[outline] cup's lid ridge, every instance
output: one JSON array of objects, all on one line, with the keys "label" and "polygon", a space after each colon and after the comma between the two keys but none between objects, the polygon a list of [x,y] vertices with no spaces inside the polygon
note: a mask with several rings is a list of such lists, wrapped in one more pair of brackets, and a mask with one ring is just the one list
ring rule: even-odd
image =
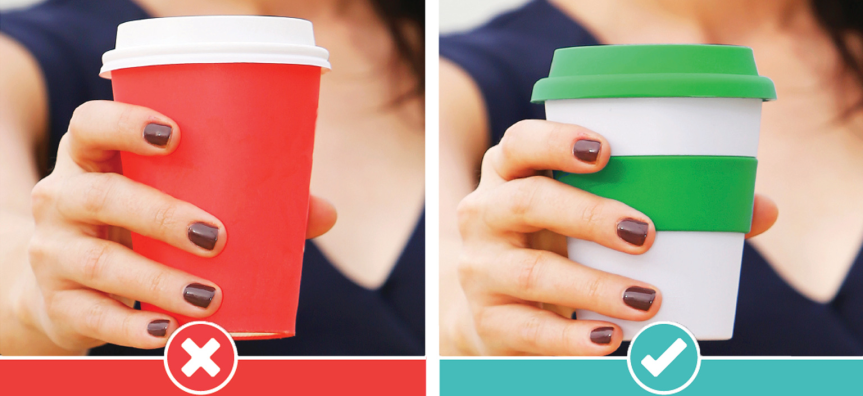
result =
[{"label": "cup's lid ridge", "polygon": [[758,74],[752,49],[740,46],[714,45],[663,44],[659,45],[606,45],[563,48],[555,51],[549,76],[538,81],[534,87],[531,102],[541,103],[547,100],[593,98],[656,97],[715,97],[776,99],[775,87],[771,80]]},{"label": "cup's lid ridge", "polygon": [[100,76],[109,78],[112,70],[135,67],[175,64],[202,63],[273,63],[309,65],[329,69],[328,50],[316,46],[312,23],[305,19],[265,16],[225,16],[194,16],[155,18],[126,22],[118,26],[115,49],[104,53]]}]

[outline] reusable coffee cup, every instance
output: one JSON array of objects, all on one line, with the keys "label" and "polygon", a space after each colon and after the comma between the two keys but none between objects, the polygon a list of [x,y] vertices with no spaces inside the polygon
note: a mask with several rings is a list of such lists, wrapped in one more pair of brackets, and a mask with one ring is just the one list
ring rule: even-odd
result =
[{"label": "reusable coffee cup", "polygon": [[594,194],[623,202],[650,217],[658,231],[652,248],[642,255],[625,254],[586,240],[568,239],[568,257],[579,264],[653,284],[663,292],[662,306],[654,318],[641,322],[611,318],[583,309],[576,309],[577,319],[610,321],[622,327],[625,340],[630,340],[642,328],[656,321],[674,321],[686,327],[700,340],[723,340],[732,338],[744,237],[751,225],[757,162],[756,158],[762,102],[777,98],[772,81],[758,74],[751,48],[717,45],[612,45],[556,49],[549,76],[536,82],[531,101],[545,104],[547,120],[580,125],[603,135],[610,143],[611,157],[605,169],[593,174],[571,174],[555,170],[554,179]]},{"label": "reusable coffee cup", "polygon": [[[202,258],[150,238],[132,233],[133,250],[145,257],[215,282],[224,293],[220,309],[206,320],[219,324],[237,339],[262,339],[294,336],[309,200],[309,187],[321,72],[329,67],[327,51],[315,45],[312,23],[302,19],[252,16],[199,16],[147,19],[120,24],[115,49],[104,54],[101,76],[112,79],[114,100],[155,109],[177,122],[183,137],[173,154],[151,157],[121,152],[123,175],[195,205],[221,219],[228,235],[224,250],[215,258]],[[173,314],[181,325],[193,319]],[[158,307],[142,303],[143,310],[161,311]]]}]

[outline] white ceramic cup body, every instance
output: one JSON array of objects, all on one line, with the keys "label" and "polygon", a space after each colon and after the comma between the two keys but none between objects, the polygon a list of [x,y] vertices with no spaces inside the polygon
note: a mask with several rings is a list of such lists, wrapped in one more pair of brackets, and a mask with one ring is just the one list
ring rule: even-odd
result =
[{"label": "white ceramic cup body", "polygon": [[[623,328],[624,340],[630,340],[644,327],[656,321],[670,321],[682,324],[700,340],[728,340],[733,335],[744,234],[732,232],[658,231],[651,250],[641,255],[629,255],[586,241],[568,238],[568,255],[571,260],[583,265],[649,283],[660,289],[663,297],[661,309],[652,319],[642,322],[622,320],[579,309],[575,311],[578,319],[609,321]],[[577,99],[546,101],[547,120],[584,126],[602,135],[609,141],[612,156],[682,155],[705,156],[734,156],[757,157],[762,100],[758,99],[720,98],[609,98],[605,99]]]}]

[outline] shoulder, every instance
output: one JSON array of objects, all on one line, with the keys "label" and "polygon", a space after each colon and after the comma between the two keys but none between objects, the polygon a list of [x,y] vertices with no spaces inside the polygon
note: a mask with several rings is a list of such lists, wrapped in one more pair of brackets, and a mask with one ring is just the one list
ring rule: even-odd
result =
[{"label": "shoulder", "polygon": [[486,63],[508,69],[514,77],[524,76],[532,78],[548,73],[552,56],[555,49],[565,47],[597,44],[595,39],[585,29],[546,0],[534,0],[515,10],[499,15],[484,25],[467,32],[448,35],[441,38],[440,47],[441,56],[463,67],[472,62]]},{"label": "shoulder", "polygon": [[113,47],[117,25],[130,20],[148,17],[146,13],[130,0],[101,1],[95,0],[48,0],[31,7],[0,14],[0,31],[21,42],[31,51],[39,51],[35,46],[53,45],[59,47],[83,52],[99,51],[103,52]]},{"label": "shoulder", "polygon": [[21,45],[37,63],[43,85],[47,94],[47,127],[50,139],[48,149],[49,165],[61,137],[75,108],[86,101],[112,98],[110,82],[99,77],[102,54],[114,47],[117,26],[126,21],[147,18],[147,14],[131,0],[48,0],[31,7],[0,13],[0,32]]},{"label": "shoulder", "polygon": [[481,108],[485,108],[486,129],[489,135],[489,143],[496,144],[508,127],[523,119],[544,118],[543,106],[529,103],[534,82],[548,75],[554,51],[558,48],[598,44],[596,39],[580,25],[546,0],[534,0],[515,10],[499,15],[484,25],[467,32],[443,36],[440,42],[440,56],[451,62],[467,74],[479,91],[482,102]]},{"label": "shoulder", "polygon": [[[146,17],[146,12],[132,0],[45,0],[28,7],[1,12],[0,17],[4,24],[28,24],[34,26],[40,26],[54,30],[85,28],[85,30],[92,30],[111,23],[117,24],[133,19]],[[57,22],[65,22],[73,24],[70,26],[57,24]]]}]

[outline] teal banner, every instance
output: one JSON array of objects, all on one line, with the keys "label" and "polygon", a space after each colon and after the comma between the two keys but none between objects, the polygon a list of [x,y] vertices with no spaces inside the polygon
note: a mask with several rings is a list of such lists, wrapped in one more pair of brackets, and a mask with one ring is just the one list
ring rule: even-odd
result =
[{"label": "teal banner", "polygon": [[[550,360],[494,360],[488,359],[450,360],[440,359],[440,390],[442,396],[479,395],[652,395],[637,384],[631,375],[625,358],[602,358],[596,359]],[[834,360],[798,359],[789,360],[771,359],[713,359],[705,357],[693,381],[685,388],[674,395],[863,395],[863,358]]]}]

